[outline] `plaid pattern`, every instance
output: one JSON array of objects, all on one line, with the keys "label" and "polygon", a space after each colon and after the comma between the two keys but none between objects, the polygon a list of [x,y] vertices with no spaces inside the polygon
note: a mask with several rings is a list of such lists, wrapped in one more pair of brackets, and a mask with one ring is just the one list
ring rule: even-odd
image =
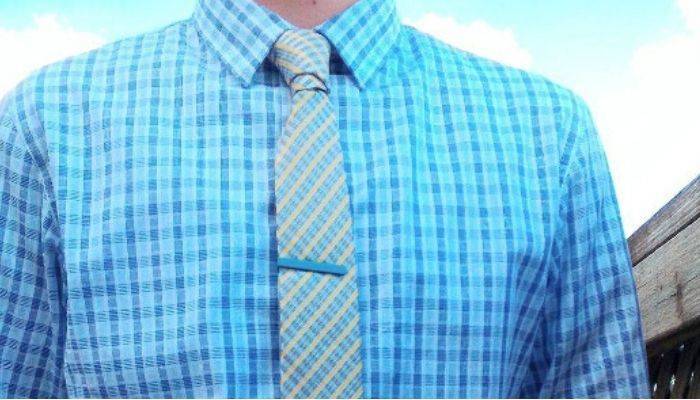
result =
[{"label": "plaid pattern", "polygon": [[[249,0],[201,0],[193,18],[41,69],[21,84],[0,105],[0,359],[0,397],[51,396],[102,397],[270,397],[279,395],[279,327],[274,202],[274,148],[291,103],[288,89],[267,56],[272,43],[289,24]],[[585,104],[571,92],[539,77],[459,51],[400,24],[392,0],[362,0],[318,29],[333,44],[329,96],[336,110],[354,225],[365,394],[373,397],[648,396],[648,377],[636,293],[613,185],[600,141]]]},{"label": "plaid pattern", "polygon": [[[324,36],[309,29],[293,29],[284,32],[274,44],[271,57],[292,92],[292,107],[277,145],[275,164],[275,187],[279,274],[278,287],[279,292],[281,395],[287,398],[361,398],[363,394],[361,348],[357,302],[358,294],[350,205],[335,112],[329,100],[327,83],[329,75],[330,44]],[[341,275],[286,268],[285,262],[289,259],[325,263],[348,269]],[[310,184],[309,189],[301,190],[302,184]]]}]

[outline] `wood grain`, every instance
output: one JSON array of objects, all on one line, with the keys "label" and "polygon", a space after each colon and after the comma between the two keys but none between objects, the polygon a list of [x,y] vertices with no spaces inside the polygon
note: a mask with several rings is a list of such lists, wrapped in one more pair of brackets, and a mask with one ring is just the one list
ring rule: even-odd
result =
[{"label": "wood grain", "polygon": [[700,218],[700,176],[698,176],[640,228],[629,237],[628,242],[633,265],[638,264],[661,247],[688,226]]},{"label": "wood grain", "polygon": [[700,220],[696,220],[655,251],[643,259],[633,270],[637,287],[645,337],[648,345],[674,334],[699,322],[700,318]]}]

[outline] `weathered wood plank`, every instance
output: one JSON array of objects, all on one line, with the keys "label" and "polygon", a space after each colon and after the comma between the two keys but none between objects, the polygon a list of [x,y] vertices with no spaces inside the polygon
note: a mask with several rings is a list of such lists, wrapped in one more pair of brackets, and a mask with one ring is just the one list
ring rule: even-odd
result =
[{"label": "weathered wood plank", "polygon": [[646,343],[651,344],[695,324],[700,321],[700,219],[698,219],[640,262],[633,270],[637,287]]},{"label": "weathered wood plank", "polygon": [[698,176],[640,228],[629,237],[628,242],[633,265],[636,265],[666,243],[678,233],[691,224],[700,217],[700,176]]}]

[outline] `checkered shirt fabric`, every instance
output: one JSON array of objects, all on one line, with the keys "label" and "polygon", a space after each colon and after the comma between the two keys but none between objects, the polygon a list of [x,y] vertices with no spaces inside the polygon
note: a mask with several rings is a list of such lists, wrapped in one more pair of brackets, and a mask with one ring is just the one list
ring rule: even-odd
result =
[{"label": "checkered shirt fabric", "polygon": [[[0,391],[0,397],[280,397],[278,279],[274,177],[275,144],[292,106],[288,87],[268,57],[272,44],[291,25],[252,0],[200,0],[192,17],[159,30],[125,39],[38,70],[0,102]],[[374,397],[645,397],[649,395],[646,359],[637,296],[614,188],[603,149],[588,109],[578,96],[538,75],[507,67],[449,46],[400,23],[393,0],[361,0],[315,29],[332,43],[328,97],[336,112],[353,222],[365,396]]]}]

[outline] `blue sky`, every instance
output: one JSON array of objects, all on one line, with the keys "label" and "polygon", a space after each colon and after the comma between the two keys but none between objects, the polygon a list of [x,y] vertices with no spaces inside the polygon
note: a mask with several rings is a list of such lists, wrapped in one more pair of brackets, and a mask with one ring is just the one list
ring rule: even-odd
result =
[{"label": "blue sky", "polygon": [[[464,49],[545,75],[581,94],[591,106],[607,151],[620,200],[625,228],[628,236],[699,172],[700,124],[694,117],[695,94],[700,87],[700,0],[397,0],[399,12],[405,22]],[[15,54],[14,63],[0,67],[0,96],[29,71],[41,65],[123,37],[154,29],[190,16],[196,0],[0,0],[0,54]]]}]

